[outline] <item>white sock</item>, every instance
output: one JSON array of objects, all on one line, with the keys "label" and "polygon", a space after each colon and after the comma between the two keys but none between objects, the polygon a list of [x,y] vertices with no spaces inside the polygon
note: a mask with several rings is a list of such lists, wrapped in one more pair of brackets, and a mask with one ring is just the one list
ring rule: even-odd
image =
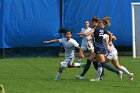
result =
[{"label": "white sock", "polygon": [[75,68],[76,67],[80,67],[82,65],[79,63],[74,63]]},{"label": "white sock", "polygon": [[79,57],[78,62],[81,62],[82,59],[80,58]]},{"label": "white sock", "polygon": [[120,69],[122,71],[126,74],[129,75],[131,73],[123,66],[121,66]]},{"label": "white sock", "polygon": [[62,73],[58,72],[57,71],[56,79],[59,79]]},{"label": "white sock", "polygon": [[96,77],[96,79],[100,79],[100,77],[102,73],[103,68],[102,67],[98,67]]}]

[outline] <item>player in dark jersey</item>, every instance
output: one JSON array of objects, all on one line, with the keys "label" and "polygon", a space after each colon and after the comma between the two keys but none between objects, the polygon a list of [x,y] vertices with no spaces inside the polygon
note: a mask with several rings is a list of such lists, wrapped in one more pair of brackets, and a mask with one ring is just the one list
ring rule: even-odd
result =
[{"label": "player in dark jersey", "polygon": [[[89,69],[91,64],[91,62],[89,61],[87,62],[85,63],[87,64],[85,64],[83,72],[79,75],[75,75],[75,78],[79,79],[83,79],[84,76]],[[97,21],[101,20],[97,17],[93,17],[92,19],[91,17],[91,22],[92,24],[95,19],[97,20],[95,21]],[[95,68],[99,69],[98,68],[98,61],[97,63],[95,59],[94,61],[96,62],[92,62],[96,64],[94,64]],[[98,25],[98,23],[97,23],[93,25],[94,30]],[[94,42],[94,35],[92,33],[91,37],[92,35],[93,44]],[[90,58],[93,58],[93,55],[91,53]],[[82,34],[80,33],[77,34],[82,36]],[[102,72],[103,74],[103,71]]]},{"label": "player in dark jersey", "polygon": [[[101,26],[100,24],[102,24],[103,21],[104,22],[103,26],[105,23],[105,28],[104,29],[109,35],[109,39],[108,44],[111,45],[112,45],[112,33],[110,31],[110,25],[111,25],[110,21],[110,17],[109,16],[102,18],[102,22],[101,23],[101,20],[99,24]],[[98,60],[94,60],[93,63],[95,69],[98,70]],[[102,73],[100,77],[101,79],[104,78],[104,68],[101,69],[103,69]],[[112,52],[109,50],[108,48],[108,52]]]},{"label": "player in dark jersey", "polygon": [[[92,20],[92,25],[96,27],[94,28],[90,31],[90,32],[82,34],[83,36],[87,36],[87,35],[95,33],[94,34],[94,41],[95,51],[94,49],[95,53],[90,56],[87,60],[87,64],[91,63],[96,57],[98,60],[99,65],[102,66],[107,69],[111,71],[117,73],[115,74],[119,74],[118,75],[122,80],[122,72],[109,65],[105,62],[105,49],[103,43],[103,36],[106,32],[108,34],[103,28],[105,27],[102,27],[98,26],[99,21],[100,21],[98,17],[93,17]],[[82,74],[80,75],[81,77],[84,76],[84,75],[87,71],[87,69],[90,69],[85,67]],[[101,79],[93,79],[90,81],[98,81]],[[101,69],[98,71],[102,71],[102,67]],[[107,24],[102,25],[104,26]]]}]

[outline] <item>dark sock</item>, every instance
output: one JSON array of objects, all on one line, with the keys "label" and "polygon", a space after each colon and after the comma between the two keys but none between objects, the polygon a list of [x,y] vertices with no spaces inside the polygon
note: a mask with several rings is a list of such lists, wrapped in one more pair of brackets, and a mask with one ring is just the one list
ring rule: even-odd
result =
[{"label": "dark sock", "polygon": [[101,65],[105,68],[111,71],[117,73],[115,74],[119,74],[119,70],[118,70],[105,62],[102,62]]},{"label": "dark sock", "polygon": [[88,58],[87,61],[85,68],[84,66],[84,68],[83,73],[82,71],[81,76],[84,76],[89,69],[91,64],[91,62]]},{"label": "dark sock", "polygon": [[94,68],[97,70],[98,68],[98,62],[97,61],[93,61]]}]

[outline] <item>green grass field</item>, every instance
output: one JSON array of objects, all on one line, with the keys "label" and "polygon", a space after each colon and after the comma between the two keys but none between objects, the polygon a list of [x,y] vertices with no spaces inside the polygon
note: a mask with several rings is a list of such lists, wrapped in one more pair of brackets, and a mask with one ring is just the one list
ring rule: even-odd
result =
[{"label": "green grass field", "polygon": [[[104,80],[97,82],[91,82],[88,80],[94,77],[95,77],[95,70],[93,69],[93,65],[91,65],[91,67],[89,71],[85,76],[84,80],[76,80],[73,76],[81,73],[82,69],[83,68],[76,68],[66,69],[62,75],[61,79],[58,81],[54,81],[55,76],[60,62],[64,60],[61,56],[60,58],[18,58],[0,59],[0,83],[4,85],[6,92],[7,93],[140,93],[140,59],[134,59],[130,57],[120,57],[119,59],[121,64],[125,66],[129,70],[135,74],[134,82],[130,81],[124,73],[123,75],[123,79],[121,82],[118,78],[117,75],[113,73],[106,70],[105,71],[105,76]],[[86,59],[82,60],[85,62]]]}]

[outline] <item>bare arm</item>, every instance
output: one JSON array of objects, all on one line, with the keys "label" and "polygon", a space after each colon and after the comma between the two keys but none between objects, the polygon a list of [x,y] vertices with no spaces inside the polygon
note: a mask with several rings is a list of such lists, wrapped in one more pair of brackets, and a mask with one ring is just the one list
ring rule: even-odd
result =
[{"label": "bare arm", "polygon": [[112,37],[112,41],[116,40],[117,39],[116,36],[113,35]]},{"label": "bare arm", "polygon": [[84,56],[83,52],[79,46],[77,47],[76,47],[78,51],[78,56],[79,58],[83,58]]},{"label": "bare arm", "polygon": [[59,40],[50,40],[49,41],[45,41],[42,43],[46,44],[51,43],[59,42]]},{"label": "bare arm", "polygon": [[89,36],[89,35],[94,33],[94,29],[91,29],[89,32],[85,33],[78,33],[78,35]]},{"label": "bare arm", "polygon": [[106,44],[105,45],[107,46],[105,46],[109,54],[110,52],[111,54],[111,51],[109,47],[109,38],[107,38],[109,37],[105,38],[105,42]]},{"label": "bare arm", "polygon": [[112,45],[112,33],[109,31],[107,31],[107,33],[109,36],[109,45]]}]

